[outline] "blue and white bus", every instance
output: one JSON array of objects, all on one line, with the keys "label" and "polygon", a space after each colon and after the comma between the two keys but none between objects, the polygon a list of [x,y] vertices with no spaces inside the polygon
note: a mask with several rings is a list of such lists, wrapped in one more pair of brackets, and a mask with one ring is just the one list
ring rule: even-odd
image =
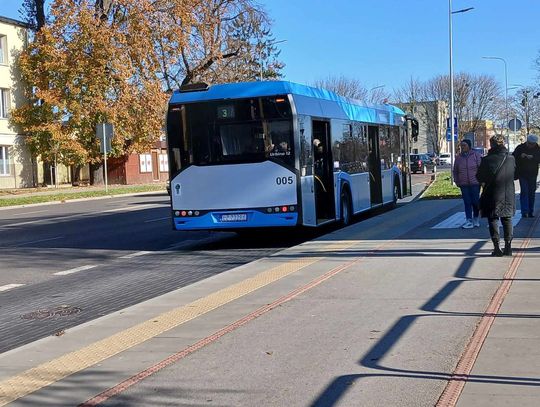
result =
[{"label": "blue and white bus", "polygon": [[395,204],[398,198],[410,195],[411,187],[409,168],[409,129],[414,130],[417,125],[413,119],[410,127],[404,112],[391,105],[367,106],[358,101],[339,96],[329,91],[284,81],[270,81],[214,85],[193,84],[173,93],[169,103],[167,118],[167,136],[169,159],[171,200],[174,230],[238,230],[246,228],[316,226],[338,221],[348,225],[352,215],[387,204]]}]

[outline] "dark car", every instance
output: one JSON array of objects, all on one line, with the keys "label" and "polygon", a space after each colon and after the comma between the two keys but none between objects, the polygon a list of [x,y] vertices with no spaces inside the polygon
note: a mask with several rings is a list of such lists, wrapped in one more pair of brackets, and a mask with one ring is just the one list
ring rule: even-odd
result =
[{"label": "dark car", "polygon": [[436,165],[433,161],[428,154],[410,154],[410,160],[411,172],[414,173],[421,172],[425,174],[429,171],[436,172]]}]

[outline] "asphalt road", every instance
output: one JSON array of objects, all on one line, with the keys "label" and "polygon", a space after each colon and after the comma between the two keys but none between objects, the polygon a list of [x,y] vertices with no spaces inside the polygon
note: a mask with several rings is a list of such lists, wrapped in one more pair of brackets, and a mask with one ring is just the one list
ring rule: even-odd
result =
[{"label": "asphalt road", "polygon": [[[292,246],[328,231],[324,229],[316,232],[265,232],[256,238],[225,232],[176,232],[171,229],[169,198],[164,194],[150,194],[136,196],[27,207],[0,211],[0,353],[51,335],[61,335],[64,330],[96,318],[177,289]],[[417,191],[423,188],[431,175],[413,175],[413,186]]]},{"label": "asphalt road", "polygon": [[2,210],[0,216],[0,353],[66,329],[95,318],[154,297],[273,253],[307,239],[309,235],[281,234],[268,234],[255,240],[224,232],[176,232],[171,229],[169,203],[167,195],[149,195]]}]

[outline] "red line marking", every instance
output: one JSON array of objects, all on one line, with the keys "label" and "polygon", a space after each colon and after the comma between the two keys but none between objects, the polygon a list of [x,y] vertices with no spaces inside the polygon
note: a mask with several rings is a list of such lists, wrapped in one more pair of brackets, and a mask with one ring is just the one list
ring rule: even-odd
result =
[{"label": "red line marking", "polygon": [[[460,396],[472,370],[487,336],[502,304],[511,286],[516,274],[525,254],[524,250],[520,250],[518,254],[513,257],[508,269],[503,276],[503,280],[497,289],[466,347],[454,371],[436,405],[438,407],[454,407],[459,399]],[[536,226],[540,218],[536,218],[535,222],[531,226],[528,232],[528,236],[522,243],[519,249],[524,249],[528,247],[530,243],[532,233]]]},{"label": "red line marking", "polygon": [[[331,270],[307,284],[296,289],[271,303],[261,307],[242,318],[179,352],[174,354],[152,366],[127,379],[79,405],[79,407],[94,407],[117,395],[168,366],[178,361],[240,327],[277,307],[282,304],[313,288],[344,270],[366,258],[363,256],[348,262]],[[378,246],[374,249],[366,253],[366,255],[372,254],[377,251],[390,244],[395,238]]]}]

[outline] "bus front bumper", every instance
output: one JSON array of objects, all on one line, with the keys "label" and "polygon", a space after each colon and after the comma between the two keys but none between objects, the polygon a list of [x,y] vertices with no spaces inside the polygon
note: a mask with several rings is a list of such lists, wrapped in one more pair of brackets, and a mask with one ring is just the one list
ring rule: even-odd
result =
[{"label": "bus front bumper", "polygon": [[175,230],[200,230],[219,229],[219,230],[252,228],[273,227],[293,227],[298,225],[298,212],[268,214],[257,211],[230,211],[224,212],[222,211],[210,212],[200,216],[194,216],[174,217],[173,220]]}]

